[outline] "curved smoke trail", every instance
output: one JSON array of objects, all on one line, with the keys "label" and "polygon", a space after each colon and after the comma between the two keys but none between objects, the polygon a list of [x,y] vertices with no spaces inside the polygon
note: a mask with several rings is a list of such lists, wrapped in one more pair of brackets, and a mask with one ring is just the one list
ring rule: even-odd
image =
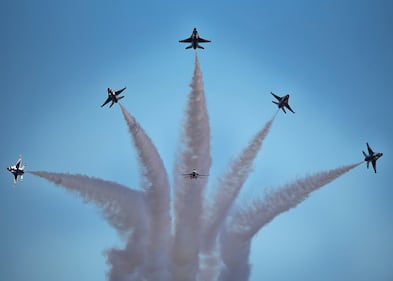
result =
[{"label": "curved smoke trail", "polygon": [[217,249],[215,249],[217,245],[216,241],[219,230],[227,217],[228,213],[249,175],[252,170],[252,164],[262,146],[263,141],[268,134],[274,120],[277,115],[278,110],[275,114],[252,139],[247,147],[245,147],[239,156],[231,162],[227,170],[218,180],[218,185],[212,199],[205,208],[203,236],[202,246],[203,254],[201,270],[199,278],[200,281],[215,279],[219,272],[220,266],[219,258],[216,253]]},{"label": "curved smoke trail", "polygon": [[362,163],[358,163],[318,173],[295,181],[265,195],[264,199],[255,199],[245,208],[237,209],[232,216],[230,221],[223,230],[220,237],[220,248],[222,261],[225,265],[220,274],[219,281],[227,281],[248,280],[250,269],[249,260],[250,244],[253,237],[260,229],[272,220],[278,215],[295,207],[309,196],[310,193],[329,183]]},{"label": "curved smoke trail", "polygon": [[122,235],[131,230],[140,222],[140,217],[144,215],[144,197],[143,193],[113,182],[103,180],[82,175],[75,175],[63,173],[55,173],[40,171],[30,171],[29,173],[43,178],[58,185],[63,187],[67,190],[77,193],[83,198],[86,203],[93,202],[100,208],[105,219]]},{"label": "curved smoke trail", "polygon": [[118,249],[111,249],[107,251],[107,261],[112,267],[109,275],[110,281],[127,280],[130,273],[138,274],[142,269],[146,262],[146,255],[147,241],[146,237],[148,217],[146,215],[145,202],[143,193],[128,188],[119,184],[112,182],[80,175],[75,175],[60,173],[54,173],[39,171],[32,171],[31,174],[44,178],[70,191],[78,193],[87,203],[92,202],[96,204],[102,211],[104,217],[127,241],[127,246],[124,250]]},{"label": "curved smoke trail", "polygon": [[227,215],[229,210],[233,204],[249,175],[252,170],[252,166],[253,162],[261,148],[263,141],[269,132],[269,131],[276,116],[276,113],[253,138],[248,145],[235,160],[231,162],[227,170],[218,180],[219,182],[212,200],[208,206],[205,220],[204,243],[204,249],[208,251],[210,250],[217,236],[218,230],[224,221]]},{"label": "curved smoke trail", "polygon": [[146,275],[147,280],[158,281],[164,281],[169,280],[168,261],[169,246],[171,226],[170,211],[170,192],[168,176],[162,160],[155,146],[145,132],[136,121],[134,117],[120,104],[122,112],[137,151],[141,170],[142,179],[142,186],[145,192],[145,196],[148,210],[150,214],[149,233],[150,233],[147,262]]},{"label": "curved smoke trail", "polygon": [[174,281],[180,281],[195,280],[199,267],[199,251],[201,231],[201,219],[203,195],[207,182],[206,178],[191,179],[180,175],[183,173],[188,173],[195,169],[204,174],[209,172],[211,164],[210,147],[210,131],[209,122],[203,86],[202,75],[197,55],[195,56],[195,67],[191,85],[192,90],[189,94],[185,120],[180,145],[180,151],[175,164],[174,173],[174,192],[175,199],[174,203],[175,219],[175,231],[172,244],[172,265],[171,269],[172,275]]}]

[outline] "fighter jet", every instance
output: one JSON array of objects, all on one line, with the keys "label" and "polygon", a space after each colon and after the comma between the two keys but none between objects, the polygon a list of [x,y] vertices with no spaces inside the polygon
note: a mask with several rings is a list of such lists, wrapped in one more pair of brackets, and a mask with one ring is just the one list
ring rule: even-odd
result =
[{"label": "fighter jet", "polygon": [[194,170],[190,173],[184,174],[181,175],[186,176],[191,178],[189,179],[197,179],[199,177],[204,177],[209,175],[200,174],[195,170],[197,169],[192,169]]},{"label": "fighter jet", "polygon": [[282,109],[284,113],[286,113],[285,108],[285,107],[293,113],[295,113],[292,109],[288,103],[289,99],[290,96],[288,94],[282,97],[278,96],[272,92],[270,93],[279,101],[271,101],[275,104],[278,105],[278,108]]},{"label": "fighter jet", "polygon": [[192,33],[190,37],[186,39],[182,40],[179,40],[180,43],[192,43],[184,49],[188,49],[192,48],[194,49],[198,48],[203,49],[205,48],[198,44],[201,43],[207,43],[212,41],[208,40],[207,40],[200,37],[196,28],[194,28]]},{"label": "fighter jet", "polygon": [[364,161],[368,162],[367,163],[367,168],[369,168],[369,164],[371,161],[375,174],[376,172],[376,162],[382,155],[383,157],[383,153],[374,153],[374,152],[370,147],[368,143],[366,143],[369,155],[368,155],[363,151],[362,151],[365,158]]},{"label": "fighter jet", "polygon": [[107,103],[111,102],[110,106],[109,107],[111,108],[115,102],[116,103],[121,99],[125,97],[123,96],[119,96],[119,94],[123,92],[126,88],[125,86],[123,89],[116,91],[115,91],[110,88],[107,89],[108,94],[108,98],[106,100],[101,106],[102,107],[106,105]]},{"label": "fighter jet", "polygon": [[14,184],[15,186],[18,180],[18,176],[20,177],[20,181],[23,181],[23,177],[24,171],[26,164],[24,164],[21,166],[22,157],[20,156],[17,162],[14,166],[11,166],[7,167],[7,170],[13,174],[14,178]]}]

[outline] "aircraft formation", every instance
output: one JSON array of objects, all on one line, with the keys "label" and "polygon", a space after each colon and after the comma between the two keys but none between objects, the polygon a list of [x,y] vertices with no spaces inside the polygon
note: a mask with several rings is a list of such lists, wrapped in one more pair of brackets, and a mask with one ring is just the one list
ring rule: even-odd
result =
[{"label": "aircraft formation", "polygon": [[[205,48],[199,44],[202,43],[209,43],[212,41],[200,37],[198,32],[196,28],[194,28],[190,37],[178,41],[181,43],[191,43],[185,49],[203,49]],[[18,180],[23,181],[24,170],[26,166],[26,164],[21,165],[22,157],[20,156],[17,161],[15,165],[7,167],[7,170],[12,174],[14,178],[13,182],[15,187]],[[286,108],[293,113],[295,113],[289,104],[289,93],[283,96],[279,96],[272,92],[271,91],[271,95],[277,100],[271,101],[280,109],[286,114]],[[107,88],[107,98],[101,106],[102,108],[106,105],[111,102],[110,108],[116,103],[118,103],[120,99],[124,98],[124,96],[118,96],[127,88],[125,87],[121,89],[116,91],[110,88]],[[368,143],[366,143],[369,155],[362,151],[364,158],[368,169],[371,161],[375,174],[376,172],[376,161],[384,154],[379,152],[375,153],[371,148]],[[180,174],[191,179],[198,179],[198,177],[204,177],[209,175],[199,174],[196,169],[192,169],[194,170],[190,173]]]}]

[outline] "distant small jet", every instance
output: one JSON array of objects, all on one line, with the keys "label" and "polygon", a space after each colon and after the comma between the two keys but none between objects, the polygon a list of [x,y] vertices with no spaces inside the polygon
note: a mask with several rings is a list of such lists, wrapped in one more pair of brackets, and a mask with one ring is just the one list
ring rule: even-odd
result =
[{"label": "distant small jet", "polygon": [[106,100],[101,106],[102,107],[109,103],[110,102],[112,102],[109,107],[111,108],[115,102],[116,103],[121,99],[125,97],[123,96],[119,96],[119,94],[123,92],[126,88],[125,86],[123,89],[116,91],[115,91],[110,88],[107,89],[108,94],[108,98]]},{"label": "distant small jet", "polygon": [[270,93],[279,101],[271,101],[278,106],[278,108],[282,109],[284,113],[286,113],[285,108],[285,107],[293,113],[295,113],[292,109],[288,103],[289,99],[290,96],[288,94],[282,97],[281,97],[277,95],[272,92]]},{"label": "distant small jet", "polygon": [[179,40],[180,43],[192,43],[184,49],[188,49],[192,48],[194,49],[198,48],[203,49],[205,48],[198,44],[201,43],[207,43],[212,41],[208,40],[207,40],[200,37],[196,28],[194,28],[192,33],[190,37],[186,39],[182,40]]},{"label": "distant small jet", "polygon": [[364,161],[367,162],[367,168],[369,168],[369,164],[371,161],[375,174],[376,172],[376,162],[382,155],[383,157],[383,153],[374,153],[374,152],[371,148],[368,143],[366,143],[369,155],[368,155],[363,151],[362,151],[365,158]]},{"label": "distant small jet", "polygon": [[20,156],[17,162],[14,166],[11,166],[7,167],[7,170],[13,174],[14,178],[14,184],[15,186],[18,180],[18,177],[20,177],[20,181],[23,181],[23,177],[24,171],[26,164],[25,164],[21,166],[22,157]]},{"label": "distant small jet", "polygon": [[182,174],[184,176],[190,177],[192,179],[197,179],[199,177],[204,177],[209,175],[200,174],[195,170],[197,169],[192,169],[194,170],[190,173]]}]

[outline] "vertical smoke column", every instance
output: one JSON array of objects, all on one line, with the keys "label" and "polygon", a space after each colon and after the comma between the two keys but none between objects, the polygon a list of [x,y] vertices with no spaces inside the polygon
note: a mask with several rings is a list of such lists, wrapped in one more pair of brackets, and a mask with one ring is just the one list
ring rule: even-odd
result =
[{"label": "vertical smoke column", "polygon": [[225,220],[229,211],[248,177],[252,169],[253,162],[261,148],[263,141],[267,135],[277,114],[277,112],[253,138],[248,145],[235,160],[232,161],[228,169],[219,179],[218,187],[213,190],[217,190],[205,210],[204,220],[203,247],[204,256],[202,270],[200,277],[201,281],[214,279],[214,276],[218,274],[220,264],[218,259],[215,255],[216,240],[219,229]]},{"label": "vertical smoke column", "polygon": [[296,181],[290,184],[285,185],[277,190],[269,193],[262,199],[256,199],[246,208],[236,210],[233,215],[231,221],[227,224],[225,229],[220,233],[221,255],[222,260],[225,265],[221,272],[219,279],[221,281],[227,281],[248,280],[250,271],[249,256],[251,239],[262,227],[272,220],[278,215],[295,207],[300,203],[307,198],[310,193],[331,182],[342,175],[361,164],[363,162],[315,174]]},{"label": "vertical smoke column", "polygon": [[202,199],[207,182],[207,178],[190,179],[181,175],[183,173],[188,173],[195,169],[199,172],[205,174],[209,172],[211,164],[210,147],[210,130],[202,79],[198,58],[196,54],[195,61],[195,67],[191,85],[192,90],[188,97],[188,101],[186,113],[180,145],[179,153],[175,163],[174,174],[174,210],[176,219],[175,226],[175,231],[172,246],[172,269],[173,281],[192,281],[196,279],[196,275],[199,267],[199,254],[201,227]]},{"label": "vertical smoke column", "polygon": [[150,215],[149,234],[149,242],[146,269],[146,279],[153,281],[165,281],[169,280],[168,260],[171,225],[170,214],[170,193],[168,177],[162,160],[155,146],[145,132],[136,121],[134,117],[130,115],[122,105],[120,105],[122,112],[127,124],[138,154],[142,178],[142,186],[145,191],[145,196],[148,210]]},{"label": "vertical smoke column", "polygon": [[120,277],[128,276],[133,272],[137,272],[141,270],[146,261],[146,254],[147,240],[145,236],[147,229],[146,223],[148,219],[146,212],[144,200],[144,195],[140,192],[128,188],[119,184],[95,178],[79,175],[73,175],[61,173],[55,173],[36,171],[29,173],[44,178],[52,182],[65,188],[66,190],[78,193],[86,202],[94,202],[102,211],[104,217],[119,233],[123,237],[127,238],[127,245],[124,250],[114,249],[107,250],[107,261],[112,267],[109,276],[109,280],[116,281],[124,279]]}]

